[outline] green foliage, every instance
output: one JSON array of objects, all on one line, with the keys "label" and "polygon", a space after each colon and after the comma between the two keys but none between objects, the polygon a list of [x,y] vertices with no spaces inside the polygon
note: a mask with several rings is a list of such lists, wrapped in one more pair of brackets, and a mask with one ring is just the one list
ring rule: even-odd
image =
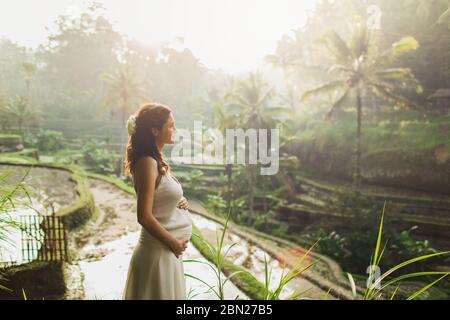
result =
[{"label": "green foliage", "polygon": [[[315,261],[306,263],[306,266],[303,266],[303,261],[308,258],[311,252],[316,244],[315,244],[305,252],[297,261],[294,266],[290,269],[286,275],[284,273],[284,269],[278,284],[275,289],[270,290],[270,284],[271,274],[272,270],[268,268],[268,264],[265,256],[264,255],[265,269],[265,279],[264,300],[280,300],[280,296],[283,290],[289,282],[296,278],[300,276],[307,271],[317,263]],[[302,296],[312,288],[309,288],[303,291],[294,291],[288,300],[295,300]],[[325,300],[329,292],[324,296]]]},{"label": "green foliage", "polygon": [[[386,243],[382,248],[382,241],[383,227],[386,203],[382,211],[380,224],[376,242],[376,246],[371,258],[369,275],[367,283],[367,287],[362,298],[365,300],[379,299],[383,298],[386,289],[395,284],[397,288],[391,296],[391,300],[394,299],[396,293],[399,285],[401,285],[401,281],[412,278],[439,275],[440,277],[416,292],[409,296],[407,300],[412,300],[417,298],[427,290],[429,289],[438,282],[450,274],[448,271],[436,271],[416,272],[404,274],[392,279],[392,274],[414,264],[436,257],[448,255],[450,251],[445,252],[441,252],[424,255],[410,259],[394,266],[387,271],[380,275],[375,274],[377,266],[380,266],[380,262],[386,249]],[[381,281],[385,281],[383,285]],[[348,276],[351,280],[351,275]]]},{"label": "green foliage", "polygon": [[361,184],[361,134],[363,110],[367,99],[378,99],[400,107],[418,107],[400,91],[413,90],[419,95],[423,90],[410,68],[392,68],[392,63],[403,54],[416,50],[418,46],[417,41],[412,37],[404,37],[392,45],[390,49],[383,52],[379,50],[379,39],[367,24],[366,20],[356,15],[352,24],[351,41],[346,41],[333,29],[317,40],[326,47],[334,61],[327,69],[330,80],[313,89],[304,92],[301,99],[303,101],[321,94],[327,94],[334,97],[325,118],[329,120],[334,113],[350,103],[356,107],[356,127],[353,176],[354,186],[359,188]]},{"label": "green foliage", "polygon": [[21,143],[22,139],[23,138],[19,135],[13,134],[0,134],[0,143]]},{"label": "green foliage", "polygon": [[23,140],[20,135],[6,134],[0,134],[0,153],[3,152],[20,151],[23,147],[22,142],[23,144]]},{"label": "green foliage", "polygon": [[399,233],[395,232],[392,237],[391,249],[395,250],[394,257],[413,258],[413,257],[435,253],[438,252],[433,248],[432,248],[429,241],[427,240],[420,241],[413,238],[412,234],[410,233],[418,227],[414,227],[408,230],[405,230]]},{"label": "green foliage", "polygon": [[[14,41],[4,38],[0,39],[0,61],[2,61],[2,71],[0,74],[0,103],[2,102],[1,95],[5,93],[12,93],[25,94],[25,83],[22,75],[19,71],[19,67],[22,61],[28,60],[32,57],[33,53],[26,48],[19,45]],[[4,120],[3,116],[0,120]]]},{"label": "green foliage", "polygon": [[21,96],[17,96],[10,98],[6,105],[2,106],[2,112],[7,122],[9,121],[15,124],[22,134],[22,128],[24,124],[27,124],[34,120],[40,118],[41,114],[34,108],[30,104],[29,99]]},{"label": "green foliage", "polygon": [[[228,226],[231,211],[229,211],[220,237],[217,229],[216,232],[216,244],[215,246],[211,244],[202,237],[199,231],[193,233],[193,241],[194,243],[209,261],[209,262],[194,259],[188,260],[184,260],[184,262],[192,262],[204,264],[212,269],[216,278],[216,284],[210,284],[201,279],[190,274],[184,274],[204,284],[208,288],[208,292],[212,292],[221,300],[225,299],[224,290],[225,284],[234,277],[238,279],[249,279],[247,281],[254,284],[255,288],[252,288],[253,291],[262,285],[250,274],[245,270],[241,268],[236,268],[233,264],[228,261],[227,256],[230,251],[237,243],[230,244],[225,251],[224,245],[224,241]],[[233,272],[224,279],[222,273],[226,268],[229,272]],[[255,297],[262,294],[256,292],[251,292]],[[237,295],[234,299],[238,299]]]},{"label": "green foliage", "polygon": [[143,99],[146,100],[146,93],[142,85],[142,80],[137,78],[133,70],[129,64],[118,64],[116,68],[112,74],[102,74],[101,78],[106,84],[108,89],[104,100],[104,105],[110,107],[115,106],[118,112],[121,116],[121,122],[124,123],[127,117],[133,110],[135,105],[139,104],[139,101]]},{"label": "green foliage", "polygon": [[31,133],[26,134],[24,138],[25,146],[39,149],[40,151],[47,152],[52,152],[60,150],[64,147],[64,140],[63,135],[61,132],[50,130],[45,129],[41,129],[37,134],[29,134]]},{"label": "green foliage", "polygon": [[[19,203],[18,198],[18,193],[22,191],[29,197],[28,191],[25,187],[24,183],[29,171],[18,181],[14,181],[9,178],[10,172],[1,171],[0,174],[0,243],[14,244],[9,237],[9,233],[6,229],[13,228],[19,230],[22,226],[12,218],[10,212],[14,210]],[[12,291],[10,289],[0,284],[0,290]],[[1,272],[0,274],[0,281],[8,280]]]},{"label": "green foliage", "polygon": [[278,237],[282,237],[288,234],[289,229],[289,225],[286,223],[281,222],[277,223],[276,227],[272,228],[270,232],[272,235]]},{"label": "green foliage", "polygon": [[348,245],[347,239],[335,231],[328,233],[324,229],[320,229],[315,232],[308,234],[305,238],[311,241],[318,241],[318,245],[316,249],[316,252],[332,258],[338,261],[345,259],[351,255],[351,253],[347,247]]},{"label": "green foliage", "polygon": [[[388,113],[380,116],[379,121],[375,122],[368,121],[363,124],[364,132],[362,139],[363,147],[363,158],[379,151],[400,150],[406,153],[434,147],[443,144],[450,144],[450,139],[448,133],[450,126],[450,116],[436,116],[425,119],[417,119],[418,114],[414,112],[400,114]],[[351,120],[327,121],[325,122],[309,116],[300,116],[296,118],[296,124],[298,131],[296,140],[299,145],[310,146],[312,151],[326,155],[330,157],[334,156],[341,156],[351,148],[351,143],[354,139],[354,126]]]},{"label": "green foliage", "polygon": [[83,145],[81,152],[82,152],[84,162],[89,168],[91,170],[98,173],[103,173],[110,174],[114,172],[114,155],[108,151],[105,147],[105,142],[100,142],[92,139]]},{"label": "green foliage", "polygon": [[379,206],[375,198],[363,193],[358,190],[345,188],[337,188],[335,191],[334,196],[331,200],[328,209],[329,210],[343,216],[343,218],[348,218],[349,221],[355,229],[365,229],[370,228],[374,225],[376,225],[376,217],[373,213],[379,209]]},{"label": "green foliage", "polygon": [[58,16],[55,22],[55,30],[48,36],[48,41],[36,55],[44,67],[40,72],[40,77],[46,83],[40,83],[48,110],[48,114],[63,114],[64,108],[70,100],[80,101],[81,96],[92,90],[95,94],[91,94],[84,105],[78,104],[78,108],[70,112],[72,117],[88,119],[92,117],[92,107],[96,105],[102,88],[99,78],[102,73],[111,71],[118,58],[112,53],[118,49],[122,38],[120,34],[114,30],[110,21],[106,18],[104,9],[100,3],[92,3],[77,16],[62,15]]},{"label": "green foliage", "polygon": [[340,121],[326,122],[311,116],[300,116],[296,118],[296,124],[299,132],[296,140],[301,143],[307,143],[315,140],[317,143],[316,147],[320,150],[330,147],[333,143],[338,143],[338,147],[342,147],[342,143],[347,140],[347,142],[353,140],[354,127],[352,122]]},{"label": "green foliage", "polygon": [[222,172],[220,172],[220,174],[218,178],[219,183],[223,185],[225,185],[225,184],[227,180],[225,179],[227,179],[224,173]]},{"label": "green foliage", "polygon": [[191,169],[185,179],[187,185],[186,187],[194,192],[199,190],[200,183],[201,178],[204,174],[203,171],[196,169],[192,170]]},{"label": "green foliage", "polygon": [[245,225],[244,221],[248,224],[251,220],[251,227],[262,232],[270,234],[276,237],[282,238],[289,234],[289,226],[287,223],[280,221],[276,219],[277,215],[275,211],[271,210],[264,214],[265,213],[258,214],[255,219],[255,216],[250,216],[248,211],[243,210],[241,214],[239,223]]},{"label": "green foliage", "polygon": [[50,162],[56,162],[66,164],[79,163],[79,162],[83,157],[81,153],[80,149],[75,149],[66,148],[56,151],[53,152],[49,155],[43,156],[38,157],[42,163],[44,158],[52,159],[51,160]]},{"label": "green foliage", "polygon": [[205,206],[213,212],[220,215],[224,215],[225,213],[225,209],[227,208],[227,204],[226,200],[224,200],[222,196],[218,195],[212,195],[208,194],[205,201]]},{"label": "green foliage", "polygon": [[[404,177],[408,179],[414,175],[424,175],[425,171],[445,172],[449,164],[447,160],[450,143],[450,117],[434,116],[427,119],[416,119],[417,113],[410,112],[397,115],[391,113],[381,116],[378,123],[372,122],[363,123],[364,133],[362,139],[362,169],[367,182],[371,182],[378,178],[388,181],[394,185],[401,185],[402,180],[395,177],[389,177],[389,172],[411,172]],[[352,148],[354,129],[352,123],[346,120],[332,121],[320,121],[311,117],[298,117],[297,126],[298,130],[297,139],[290,147],[289,153],[297,155],[304,171],[310,172],[317,176],[324,176],[349,180],[352,172]],[[415,185],[414,187],[426,190],[426,186]]]},{"label": "green foliage", "polygon": [[[369,287],[363,299],[384,298],[388,298],[385,292],[381,292],[389,286],[402,280],[421,276],[430,281],[430,276],[437,275],[445,275],[449,273],[442,271],[429,271],[430,266],[426,267],[418,262],[424,262],[433,257],[436,263],[441,260],[446,253],[437,251],[431,247],[429,241],[425,240],[421,241],[414,239],[411,233],[415,228],[400,232],[390,229],[384,230],[382,226],[386,218],[385,218],[383,209],[382,219],[378,233],[370,226],[360,230],[351,232],[344,237],[334,231],[329,234],[323,230],[308,235],[306,239],[315,239],[319,238],[319,245],[316,252],[332,257],[342,265],[345,269],[355,273],[363,274],[368,265],[374,265],[390,271],[380,276],[386,281],[380,288],[375,286]],[[388,239],[381,249],[381,233],[387,235]],[[375,253],[373,250],[373,239],[378,239]],[[397,274],[397,278],[393,279],[389,275],[395,271]],[[370,270],[369,277],[371,280],[374,275],[375,270]],[[409,298],[419,298],[420,294],[414,295],[409,294]],[[433,281],[430,286],[426,286],[426,291],[437,282]],[[368,255],[372,257],[370,263],[367,259]],[[395,292],[389,291],[393,296],[399,292]],[[395,265],[395,267],[390,269],[387,266]],[[383,257],[383,261],[381,264],[381,257]]]},{"label": "green foliage", "polygon": [[[207,292],[212,292],[221,300],[225,299],[224,292],[224,285],[233,278],[241,286],[252,284],[254,286],[245,291],[252,299],[275,300],[279,300],[282,292],[288,283],[295,279],[315,265],[315,262],[308,262],[304,266],[303,261],[308,257],[315,244],[297,260],[294,266],[289,270],[287,274],[282,274],[278,284],[274,289],[270,289],[271,274],[272,270],[269,267],[265,255],[265,282],[263,287],[248,270],[236,267],[226,259],[229,252],[237,243],[229,244],[225,250],[224,241],[228,226],[231,211],[229,211],[221,234],[216,229],[216,246],[212,245],[202,237],[197,229],[193,234],[193,242],[210,262],[206,262],[194,259],[190,260],[184,260],[184,262],[192,262],[204,264],[210,267],[213,271],[217,279],[216,284],[208,283],[200,278],[194,276],[190,274],[184,274],[202,283],[208,288]],[[290,296],[290,300],[297,299],[310,289],[300,292],[296,291]],[[224,279],[221,272],[224,270],[229,270],[226,279]],[[192,297],[191,290],[188,297]]]},{"label": "green foliage", "polygon": [[[358,274],[364,274],[368,264],[367,256],[370,256],[373,250],[373,240],[377,235],[376,231],[371,227],[367,229],[349,232],[345,236],[335,231],[328,232],[322,229],[310,233],[305,236],[305,240],[312,241],[318,240],[317,252],[335,259],[342,267],[351,272]],[[411,234],[412,229],[399,232],[392,229],[387,229],[384,232],[388,239],[383,261],[383,265],[392,265],[400,263],[406,259],[411,259],[418,256],[426,255],[438,252],[431,247],[429,240],[420,241],[414,238]],[[424,266],[414,266],[414,269],[405,268],[404,271],[410,271],[425,270]]]}]

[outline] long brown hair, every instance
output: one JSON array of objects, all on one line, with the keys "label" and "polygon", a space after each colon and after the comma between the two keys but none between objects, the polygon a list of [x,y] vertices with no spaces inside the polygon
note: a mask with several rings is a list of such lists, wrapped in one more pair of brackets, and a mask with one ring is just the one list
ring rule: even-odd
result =
[{"label": "long brown hair", "polygon": [[163,155],[158,149],[156,145],[155,138],[152,132],[152,127],[160,130],[168,120],[171,113],[172,112],[170,108],[164,105],[156,103],[150,103],[142,106],[136,111],[135,115],[136,119],[135,124],[135,129],[133,134],[129,135],[128,143],[126,148],[124,164],[125,168],[125,175],[134,175],[134,168],[139,158],[146,155],[153,157],[157,161],[158,169],[158,176],[156,182],[156,187],[163,175],[170,172],[170,166],[164,159]]}]

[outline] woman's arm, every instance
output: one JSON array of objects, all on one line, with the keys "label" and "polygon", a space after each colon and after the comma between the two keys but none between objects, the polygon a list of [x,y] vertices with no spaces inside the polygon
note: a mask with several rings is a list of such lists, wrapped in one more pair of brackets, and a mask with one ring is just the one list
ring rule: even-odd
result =
[{"label": "woman's arm", "polygon": [[159,222],[153,215],[153,205],[156,181],[158,173],[156,160],[151,157],[146,156],[140,158],[136,164],[135,173],[137,192],[137,217],[138,223],[148,231],[152,235],[168,246],[174,252],[177,257],[186,247],[182,248],[184,243],[172,236]]}]

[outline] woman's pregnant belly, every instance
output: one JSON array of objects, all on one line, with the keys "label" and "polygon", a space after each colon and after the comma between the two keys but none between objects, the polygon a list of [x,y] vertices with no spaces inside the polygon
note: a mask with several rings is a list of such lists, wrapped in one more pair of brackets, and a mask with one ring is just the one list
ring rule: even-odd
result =
[{"label": "woman's pregnant belly", "polygon": [[182,209],[176,208],[170,220],[170,223],[166,227],[169,232],[176,238],[180,240],[185,241],[190,240],[192,233],[192,225],[193,223],[190,212],[186,209]]},{"label": "woman's pregnant belly", "polygon": [[[174,237],[182,241],[187,241],[191,239],[192,233],[192,227],[193,221],[190,213],[187,209],[183,209],[175,208],[168,218],[163,219],[157,218],[161,225],[163,227]],[[152,235],[144,228],[142,228],[140,240],[140,244],[157,245],[164,245],[157,238]]]}]

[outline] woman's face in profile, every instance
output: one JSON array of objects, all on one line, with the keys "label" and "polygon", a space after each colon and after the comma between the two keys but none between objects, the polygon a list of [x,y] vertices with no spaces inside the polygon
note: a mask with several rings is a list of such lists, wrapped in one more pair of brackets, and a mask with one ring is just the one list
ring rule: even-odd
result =
[{"label": "woman's face in profile", "polygon": [[162,128],[158,137],[162,143],[167,144],[175,144],[174,135],[176,131],[174,118],[172,113],[171,112],[168,119]]}]

